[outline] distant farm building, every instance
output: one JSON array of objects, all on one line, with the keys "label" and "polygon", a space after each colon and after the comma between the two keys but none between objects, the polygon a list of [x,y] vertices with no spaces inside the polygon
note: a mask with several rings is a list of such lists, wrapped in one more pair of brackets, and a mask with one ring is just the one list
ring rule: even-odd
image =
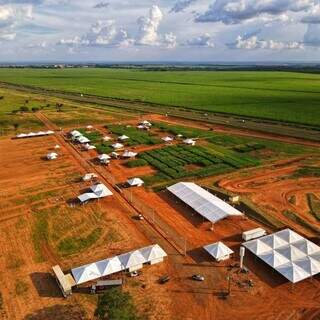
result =
[{"label": "distant farm building", "polygon": [[123,158],[133,158],[137,156],[138,154],[138,153],[126,150],[122,155]]}]

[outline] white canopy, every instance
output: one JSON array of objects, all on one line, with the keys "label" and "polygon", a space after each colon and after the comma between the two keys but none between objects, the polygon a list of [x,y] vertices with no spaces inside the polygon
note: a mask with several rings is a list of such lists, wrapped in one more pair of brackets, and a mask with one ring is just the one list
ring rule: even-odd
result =
[{"label": "white canopy", "polygon": [[127,183],[131,186],[138,186],[144,184],[144,181],[142,179],[138,178],[133,178],[128,180],[127,179]]},{"label": "white canopy", "polygon": [[113,193],[103,184],[98,184],[96,185],[95,185],[90,188],[98,197],[99,198],[105,197],[113,195]]},{"label": "white canopy", "polygon": [[94,193],[85,193],[79,196],[78,197],[78,198],[81,202],[82,203],[86,202],[93,199],[97,199],[99,197]]},{"label": "white canopy", "polygon": [[129,137],[125,135],[123,135],[117,138],[122,141],[130,139],[129,138]]},{"label": "white canopy", "polygon": [[84,181],[88,181],[94,178],[97,178],[98,177],[97,174],[93,173],[88,173],[84,175],[82,179]]},{"label": "white canopy", "polygon": [[88,143],[91,141],[89,139],[83,136],[81,136],[77,138],[77,141],[82,144]]},{"label": "white canopy", "polygon": [[21,133],[23,134],[20,134],[16,135],[16,138],[23,138],[27,137],[27,134]]},{"label": "white canopy", "polygon": [[196,143],[196,141],[192,139],[187,139],[183,140],[184,143],[188,145],[195,145]]},{"label": "white canopy", "polygon": [[149,126],[149,127],[153,125],[149,122],[150,121],[145,120],[141,122],[140,123],[140,124],[145,126]]},{"label": "white canopy", "polygon": [[71,136],[75,138],[82,136],[82,135],[79,131],[75,130],[74,130],[70,132]]},{"label": "white canopy", "polygon": [[291,230],[289,228],[270,235],[244,243],[243,245],[254,254],[280,273],[290,281],[295,283],[317,274],[320,273],[320,247]]},{"label": "white canopy", "polygon": [[106,154],[102,154],[98,156],[98,159],[101,161],[103,161],[111,159],[112,158],[108,155]]},{"label": "white canopy", "polygon": [[137,156],[139,154],[131,151],[126,150],[122,155],[122,157],[127,158],[133,158]]},{"label": "white canopy", "polygon": [[123,144],[119,143],[114,143],[116,144],[112,144],[112,147],[115,149],[121,149],[125,146]]},{"label": "white canopy", "polygon": [[230,255],[230,254],[234,253],[232,250],[223,243],[222,242],[218,242],[205,246],[204,245],[204,249],[212,256],[217,260]]},{"label": "white canopy", "polygon": [[46,157],[47,157],[48,160],[53,160],[57,158],[58,156],[58,154],[54,152],[50,152],[52,153],[48,153]]},{"label": "white canopy", "polygon": [[162,140],[166,142],[172,142],[173,140],[174,139],[168,136],[165,137],[163,137]]},{"label": "white canopy", "polygon": [[168,190],[181,200],[192,208],[197,212],[208,220],[214,223],[229,216],[239,216],[243,215],[241,212],[231,206],[227,203],[215,196],[210,193],[194,183],[185,182],[181,182],[167,188]]},{"label": "white canopy", "polygon": [[105,142],[112,140],[112,138],[108,136],[104,136],[106,137],[103,137],[103,141],[107,141]]},{"label": "white canopy", "polygon": [[117,256],[75,268],[71,270],[73,276],[77,285],[100,278],[124,270],[158,259],[163,258],[168,255],[164,251],[160,246],[156,244],[137,250]]},{"label": "white canopy", "polygon": [[85,144],[84,148],[87,150],[92,150],[97,148],[93,145],[91,145],[87,143],[88,144]]},{"label": "white canopy", "polygon": [[88,125],[87,124],[86,129],[92,129],[94,127],[92,125]]}]

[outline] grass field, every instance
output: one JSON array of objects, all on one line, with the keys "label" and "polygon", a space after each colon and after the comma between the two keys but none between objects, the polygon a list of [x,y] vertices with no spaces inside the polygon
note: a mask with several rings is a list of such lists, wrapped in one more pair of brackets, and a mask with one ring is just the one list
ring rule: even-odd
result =
[{"label": "grass field", "polygon": [[0,69],[0,80],[8,82],[89,94],[164,104],[192,108],[208,112],[222,112],[234,114],[314,125],[319,125],[320,115],[320,75],[312,74],[281,72],[240,72],[174,71],[153,71],[106,69],[67,69],[57,70],[35,69]]}]

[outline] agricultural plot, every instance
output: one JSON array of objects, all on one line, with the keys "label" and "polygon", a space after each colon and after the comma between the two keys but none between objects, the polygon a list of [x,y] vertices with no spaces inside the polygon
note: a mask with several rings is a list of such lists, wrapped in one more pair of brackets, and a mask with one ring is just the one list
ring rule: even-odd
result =
[{"label": "agricultural plot", "polygon": [[[220,147],[219,149],[214,149],[198,146],[194,147],[190,146],[170,146],[158,149],[144,152],[138,156],[141,159],[158,170],[158,175],[151,177],[143,177],[151,185],[153,181],[155,182],[192,177],[199,178],[220,174],[236,169],[258,165],[259,161],[249,157],[246,157],[229,150],[224,150]],[[140,162],[136,163],[139,167]],[[132,166],[134,163],[130,162]]]},{"label": "agricultural plot", "polygon": [[219,112],[277,120],[293,122],[318,126],[320,117],[319,104],[319,88],[320,76],[316,74],[310,74],[282,72],[240,72],[172,71],[145,71],[139,70],[80,68],[76,69],[53,70],[21,69],[0,69],[0,79],[9,82],[65,91],[126,99],[136,101],[150,102],[199,110],[206,112]]}]

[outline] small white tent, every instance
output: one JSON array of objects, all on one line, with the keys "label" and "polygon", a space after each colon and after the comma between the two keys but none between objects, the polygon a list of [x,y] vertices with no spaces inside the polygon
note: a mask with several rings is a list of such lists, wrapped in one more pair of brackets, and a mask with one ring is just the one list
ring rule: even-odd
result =
[{"label": "small white tent", "polygon": [[57,153],[51,152],[52,153],[48,153],[46,157],[47,157],[48,160],[53,160],[57,159],[58,155]]},{"label": "small white tent", "polygon": [[86,174],[82,177],[83,182],[84,181],[89,181],[93,179],[98,177],[98,175],[94,173],[88,173]]},{"label": "small white tent", "polygon": [[142,179],[138,178],[131,178],[133,179],[128,179],[127,182],[130,186],[134,186],[141,187],[144,183],[144,181]]},{"label": "small white tent", "polygon": [[173,138],[172,138],[168,136],[162,138],[163,141],[168,143],[173,141]]},{"label": "small white tent", "polygon": [[186,139],[182,141],[184,142],[182,143],[193,146],[196,144],[196,141],[192,139]]},{"label": "small white tent", "polygon": [[137,156],[138,154],[138,153],[126,150],[122,155],[123,158],[133,158]]},{"label": "small white tent", "polygon": [[230,258],[230,256],[233,252],[232,250],[223,243],[222,242],[218,242],[205,246],[204,248],[208,253],[218,261],[226,260]]},{"label": "small white tent", "polygon": [[120,143],[114,143],[116,144],[112,144],[112,148],[116,149],[117,150],[124,148],[124,145]]},{"label": "small white tent", "polygon": [[123,141],[127,140],[130,138],[128,136],[124,135],[121,136],[120,137],[119,135],[118,140]]}]

